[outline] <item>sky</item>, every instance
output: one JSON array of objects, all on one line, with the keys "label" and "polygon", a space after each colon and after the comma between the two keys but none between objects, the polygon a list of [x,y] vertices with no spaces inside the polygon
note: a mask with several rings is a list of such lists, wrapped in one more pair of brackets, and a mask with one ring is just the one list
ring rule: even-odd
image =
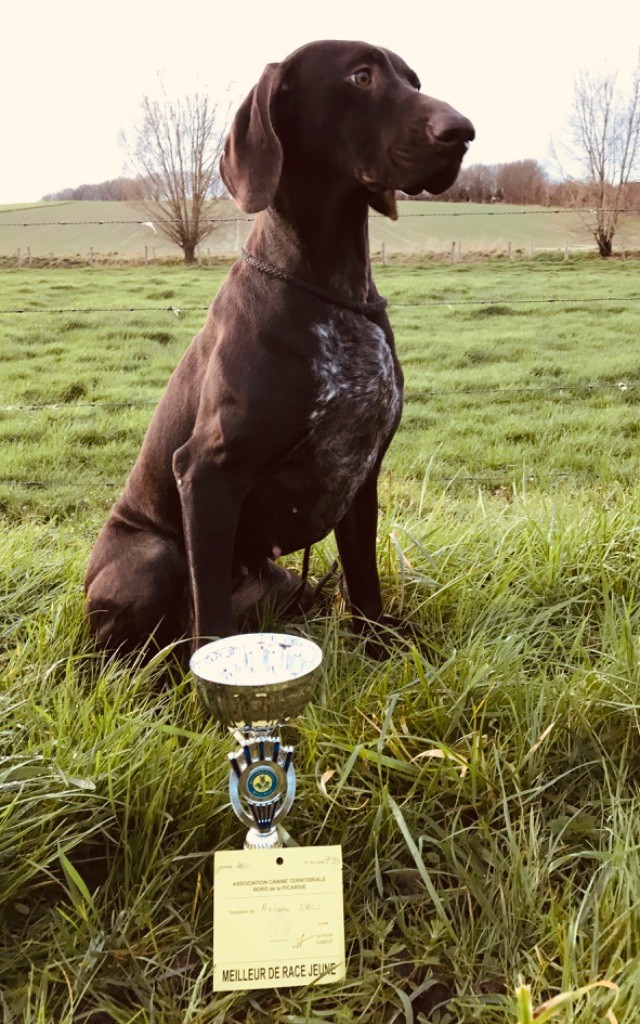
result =
[{"label": "sky", "polygon": [[494,163],[529,158],[548,161],[550,140],[558,140],[569,113],[575,78],[581,69],[611,69],[629,75],[640,50],[640,3],[636,0],[536,0],[535,4],[501,0],[406,0],[396,5],[373,0],[298,0],[211,0],[207,3],[185,0],[169,5],[159,0],[112,0],[102,4],[65,0],[54,2],[5,0],[0,18],[2,57],[0,61],[0,203],[29,203],[60,189],[117,177],[124,171],[125,155],[117,138],[134,123],[142,95],[157,91],[159,72],[172,93],[183,94],[198,86],[237,105],[259,77],[266,63],[280,60],[297,47],[316,38],[355,39],[387,47],[399,54],[419,74],[424,92],[449,102],[474,122],[478,134],[465,163]]}]

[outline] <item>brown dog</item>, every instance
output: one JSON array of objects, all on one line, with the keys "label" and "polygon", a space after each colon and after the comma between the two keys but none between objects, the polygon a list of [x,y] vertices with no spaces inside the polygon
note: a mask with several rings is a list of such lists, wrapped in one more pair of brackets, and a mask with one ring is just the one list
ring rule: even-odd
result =
[{"label": "brown dog", "polygon": [[359,42],[323,41],[304,46],[279,64],[270,64],[236,114],[220,166],[223,180],[242,211],[257,214],[243,258],[232,267],[201,329],[175,371],[149,425],[138,460],[92,551],[85,584],[90,625],[100,646],[133,651],[154,635],[160,645],[189,634],[197,644],[237,631],[243,613],[267,598],[289,605],[297,595],[300,579],[275,564],[278,556],[304,549],[334,529],[350,602],[359,629],[373,629],[384,620],[376,561],[377,481],[381,461],[400,420],[403,382],[389,322],[371,276],[367,232],[368,206],[396,219],[395,191],[440,193],[453,183],[474,130],[470,122],[446,104],[423,95],[416,75],[395,53]]}]

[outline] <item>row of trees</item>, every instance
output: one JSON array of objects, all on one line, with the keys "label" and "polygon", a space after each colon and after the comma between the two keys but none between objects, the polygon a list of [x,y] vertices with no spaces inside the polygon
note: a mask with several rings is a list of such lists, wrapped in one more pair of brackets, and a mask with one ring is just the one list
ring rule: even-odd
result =
[{"label": "row of trees", "polygon": [[[508,203],[531,204],[556,204],[560,197],[555,194],[556,185],[550,182],[543,167],[536,160],[522,160],[510,163],[491,165],[476,164],[462,169],[457,181],[449,190],[437,198],[442,201],[487,203],[499,201]],[[94,184],[83,184],[74,188],[67,188],[41,197],[46,201],[96,200],[107,201],[155,201],[163,195],[162,183],[158,181],[159,166],[153,174],[134,177],[121,177]],[[222,194],[221,182],[217,175],[212,175],[210,193],[214,199]],[[145,156],[145,163],[148,167],[151,162],[148,152]],[[416,199],[428,199],[427,195],[423,194]],[[400,193],[399,198],[409,198]]]},{"label": "row of trees", "polygon": [[539,162],[533,159],[527,159],[507,163],[490,165],[476,164],[462,168],[457,180],[451,188],[437,198],[442,201],[488,203],[501,202],[523,204],[543,204],[547,201],[548,191],[550,183],[546,171]]},{"label": "row of trees", "polygon": [[140,177],[120,177],[95,184],[85,184],[72,188],[67,188],[42,196],[43,201],[138,201],[148,197],[146,194],[147,190],[145,181]]},{"label": "row of trees", "polygon": [[[564,175],[559,171],[553,179],[541,164],[532,158],[509,163],[489,165],[479,164],[463,167],[455,183],[449,190],[438,197],[438,201],[488,203],[501,202],[522,205],[538,205],[550,207],[567,207],[583,210],[598,207],[600,197],[603,202],[611,197],[603,194],[599,197],[600,185],[589,175],[579,179]],[[640,182],[625,180],[621,182],[618,174],[619,203],[624,209],[640,212]]]},{"label": "row of trees", "polygon": [[[552,180],[543,166],[533,158],[508,163],[488,165],[478,164],[463,167],[455,184],[439,197],[437,201],[483,203],[502,203],[585,209],[598,205],[593,182],[568,178],[561,180]],[[42,196],[43,201],[103,201],[156,202],[161,192],[147,178],[139,177],[121,177],[94,184],[83,184],[74,188],[68,188]],[[622,189],[625,209],[640,213],[640,182],[627,182]],[[223,195],[221,181],[216,177],[212,184],[211,194],[213,198]],[[415,201],[427,201],[432,198],[426,193],[410,198],[401,192],[397,198]]]},{"label": "row of trees", "polygon": [[[576,82],[564,156],[582,168],[582,177],[561,174],[559,181],[552,181],[537,160],[528,159],[495,165],[478,164],[463,168],[455,184],[440,199],[455,201],[571,206],[581,211],[603,257],[611,256],[620,213],[626,209],[640,209],[640,183],[631,180],[640,170],[640,56],[627,94],[619,92],[615,72],[598,75],[583,73]],[[136,201],[157,231],[182,248],[186,263],[194,262],[197,247],[215,227],[215,203],[223,193],[218,167],[230,113],[201,93],[173,101],[163,92],[161,99],[143,98],[139,123],[132,135],[120,138],[136,176],[68,190],[44,197],[48,199],[127,199]],[[558,168],[563,161],[556,153]]]}]

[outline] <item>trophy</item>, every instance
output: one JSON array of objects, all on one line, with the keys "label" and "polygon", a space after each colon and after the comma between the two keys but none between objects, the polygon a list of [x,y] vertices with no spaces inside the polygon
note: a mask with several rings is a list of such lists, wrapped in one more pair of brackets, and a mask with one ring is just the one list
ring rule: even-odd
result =
[{"label": "trophy", "polygon": [[294,747],[281,744],[279,728],[302,711],[312,698],[314,691],[313,677],[322,660],[322,649],[310,640],[293,635],[270,633],[255,633],[228,637],[211,642],[198,649],[191,658],[190,665],[199,695],[207,710],[217,719],[232,730],[242,745],[235,753],[228,755],[230,764],[229,785],[230,802],[236,815],[248,828],[244,849],[274,849],[284,845],[279,825],[294,801],[296,783],[293,763]]}]

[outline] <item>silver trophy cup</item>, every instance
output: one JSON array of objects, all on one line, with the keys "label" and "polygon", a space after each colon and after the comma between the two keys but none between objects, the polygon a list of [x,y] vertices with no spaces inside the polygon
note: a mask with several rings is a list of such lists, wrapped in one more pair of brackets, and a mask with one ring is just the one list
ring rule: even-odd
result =
[{"label": "silver trophy cup", "polygon": [[314,675],[322,660],[322,649],[312,641],[293,635],[270,633],[258,633],[228,637],[203,645],[191,658],[190,665],[201,700],[212,715],[238,735],[243,746],[230,756],[229,794],[234,813],[249,828],[244,849],[268,849],[284,846],[278,826],[293,804],[296,785],[292,746],[281,745],[278,728],[303,711],[314,695]]}]

